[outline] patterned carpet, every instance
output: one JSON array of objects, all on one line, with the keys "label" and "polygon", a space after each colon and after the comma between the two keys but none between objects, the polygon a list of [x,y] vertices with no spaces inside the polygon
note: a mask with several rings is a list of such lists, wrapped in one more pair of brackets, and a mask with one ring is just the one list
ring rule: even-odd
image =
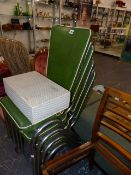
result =
[{"label": "patterned carpet", "polygon": [[9,139],[6,133],[6,130],[3,124],[0,120],[0,175],[32,175],[32,171],[31,164],[30,160],[27,160],[24,155],[16,153],[14,147],[15,149],[15,145],[13,144],[11,139]]},{"label": "patterned carpet", "polygon": [[[2,122],[0,120],[0,175],[33,175],[31,161],[21,154],[17,154],[15,151],[15,145],[13,144],[11,139],[7,137],[6,130]],[[73,166],[62,173],[59,174],[62,175],[78,175],[76,174],[83,175],[90,175],[88,174],[95,175],[105,175],[96,167],[95,166],[91,174],[89,171],[88,166],[84,166],[87,165],[87,161],[85,160],[82,161],[77,164],[78,165]]]}]

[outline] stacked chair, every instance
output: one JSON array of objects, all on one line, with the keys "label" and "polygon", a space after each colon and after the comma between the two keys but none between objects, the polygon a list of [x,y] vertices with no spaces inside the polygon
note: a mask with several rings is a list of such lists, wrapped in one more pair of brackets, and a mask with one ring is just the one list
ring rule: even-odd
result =
[{"label": "stacked chair", "polygon": [[71,95],[70,104],[69,108],[38,123],[33,125],[28,119],[13,103],[8,96],[2,98],[0,102],[4,112],[7,131],[10,136],[16,144],[17,151],[22,150],[26,153],[26,145],[28,145],[30,149],[30,154],[33,161],[34,174],[39,175],[40,173],[40,165],[50,159],[61,149],[66,146],[73,147],[81,143],[77,136],[73,131],[73,127],[77,121],[77,120],[82,109],[83,109],[84,103],[92,88],[95,77],[93,57],[93,48],[91,40],[91,29],[75,28],[60,26],[53,26],[51,32],[50,44],[48,56],[48,60],[46,74],[48,78],[66,89],[70,91]]}]

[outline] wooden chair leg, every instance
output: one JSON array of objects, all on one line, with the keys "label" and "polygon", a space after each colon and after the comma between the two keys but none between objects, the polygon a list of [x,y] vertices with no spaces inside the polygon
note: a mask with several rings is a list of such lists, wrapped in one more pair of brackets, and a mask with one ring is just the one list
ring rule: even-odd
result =
[{"label": "wooden chair leg", "polygon": [[0,118],[3,122],[5,118],[4,119],[4,114],[1,106],[0,109]]},{"label": "wooden chair leg", "polygon": [[95,150],[91,150],[88,156],[88,163],[90,171],[93,169],[94,161],[95,153],[96,151]]}]

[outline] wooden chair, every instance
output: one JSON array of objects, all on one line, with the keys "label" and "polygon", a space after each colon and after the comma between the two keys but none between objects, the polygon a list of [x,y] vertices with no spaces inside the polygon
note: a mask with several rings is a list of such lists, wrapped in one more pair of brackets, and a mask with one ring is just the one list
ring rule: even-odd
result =
[{"label": "wooden chair", "polygon": [[[42,173],[44,175],[51,175],[55,174],[55,175],[60,172],[81,160],[89,156],[90,164],[89,162],[90,168],[92,168],[92,164],[94,161],[95,151],[99,152],[104,158],[107,161],[114,166],[117,170],[121,172],[122,175],[130,175],[131,173],[131,144],[130,146],[131,138],[131,134],[130,136],[131,128],[131,95],[127,94],[116,89],[111,88],[107,88],[104,94],[99,107],[94,124],[94,126],[92,132],[92,140],[90,144],[88,142],[68,152],[64,155],[57,157],[52,160],[48,162],[47,162],[45,166],[43,164]],[[127,144],[123,144],[122,139],[124,139],[126,143]],[[121,142],[120,140],[119,138],[121,138]]]},{"label": "wooden chair", "polygon": [[48,48],[44,47],[46,48],[41,48],[36,54],[34,58],[34,67],[35,71],[36,71],[45,76],[46,76],[47,63],[48,53]]}]

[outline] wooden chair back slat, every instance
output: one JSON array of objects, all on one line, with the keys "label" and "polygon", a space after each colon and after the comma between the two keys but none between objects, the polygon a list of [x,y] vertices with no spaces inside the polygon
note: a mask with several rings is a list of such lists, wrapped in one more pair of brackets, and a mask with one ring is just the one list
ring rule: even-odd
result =
[{"label": "wooden chair back slat", "polygon": [[[117,116],[116,117],[114,117],[114,114],[110,112],[106,112],[104,113],[104,117],[112,121],[112,122],[116,122],[117,124],[123,127],[126,129],[126,131],[130,131],[131,129],[130,125],[127,125],[127,124],[123,123],[123,121],[120,120],[119,118],[117,118]],[[120,117],[118,116],[118,117]]]},{"label": "wooden chair back slat", "polygon": [[117,115],[119,115],[127,120],[131,121],[131,112],[129,112],[119,107],[111,108],[108,106],[107,105],[106,109],[113,113]]},{"label": "wooden chair back slat", "polygon": [[[131,98],[130,94],[127,93],[123,91],[120,91],[118,88],[117,90],[114,88],[110,88],[109,93],[110,96],[112,97],[116,97],[120,99],[124,104],[131,106]],[[130,108],[130,110],[131,110],[131,109]]]},{"label": "wooden chair back slat", "polygon": [[98,152],[104,156],[104,158],[112,164],[113,164],[115,168],[120,170],[121,171],[123,175],[129,175],[131,172],[131,170],[120,160],[115,156],[113,156],[115,155],[111,153],[106,147],[101,144],[102,143],[97,142],[96,145],[96,149]]},{"label": "wooden chair back slat", "polygon": [[[97,135],[98,139],[106,143],[107,144],[109,144],[107,145],[119,152],[123,157],[129,161],[131,161],[131,154],[129,153],[127,152],[129,151],[127,151],[120,145],[111,139],[107,136],[101,133],[102,132],[97,132]],[[98,140],[97,142],[99,142]]]},{"label": "wooden chair back slat", "polygon": [[110,129],[120,135],[125,138],[129,141],[131,142],[131,137],[122,131],[116,128],[110,124],[104,121],[101,121],[101,124],[106,127]]},{"label": "wooden chair back slat", "polygon": [[[109,102],[117,106],[118,107],[120,107],[130,112],[131,114],[131,108],[128,103],[127,105],[125,102],[126,101],[119,101],[116,99],[117,100],[110,99]],[[115,98],[114,97],[114,99],[115,99]]]}]

